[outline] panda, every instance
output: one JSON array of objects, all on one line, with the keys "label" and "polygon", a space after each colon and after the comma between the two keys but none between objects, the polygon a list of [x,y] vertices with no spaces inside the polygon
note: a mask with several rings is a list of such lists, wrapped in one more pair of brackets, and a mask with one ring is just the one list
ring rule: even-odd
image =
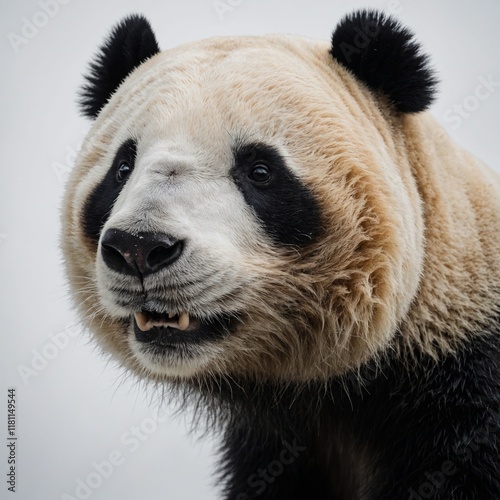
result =
[{"label": "panda", "polygon": [[113,29],[90,66],[80,97],[81,109],[93,122],[66,187],[62,220],[62,246],[71,294],[81,317],[100,347],[130,372],[192,405],[221,438],[219,471],[221,494],[226,500],[265,499],[307,500],[500,499],[500,177],[453,142],[426,110],[436,97],[437,76],[411,31],[383,12],[362,9],[345,16],[334,29],[331,42],[284,35],[208,39],[161,52],[149,22],[139,14],[126,17]]}]

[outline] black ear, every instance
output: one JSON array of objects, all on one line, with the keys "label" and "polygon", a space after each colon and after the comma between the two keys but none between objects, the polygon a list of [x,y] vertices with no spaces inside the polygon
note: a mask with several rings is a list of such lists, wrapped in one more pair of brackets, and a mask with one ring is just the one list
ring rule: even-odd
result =
[{"label": "black ear", "polygon": [[113,29],[96,56],[95,61],[91,62],[89,74],[85,77],[86,82],[81,91],[79,103],[84,115],[91,118],[96,118],[99,112],[125,78],[137,67],[143,62],[160,51],[156,38],[149,23],[142,15],[131,15],[123,20]]},{"label": "black ear", "polygon": [[340,21],[333,33],[331,53],[333,57],[373,90],[385,94],[398,111],[409,113],[422,111],[429,107],[434,99],[437,81],[429,66],[428,57],[423,54],[411,31],[401,25],[398,21],[379,12],[370,10],[361,10],[346,16]]}]

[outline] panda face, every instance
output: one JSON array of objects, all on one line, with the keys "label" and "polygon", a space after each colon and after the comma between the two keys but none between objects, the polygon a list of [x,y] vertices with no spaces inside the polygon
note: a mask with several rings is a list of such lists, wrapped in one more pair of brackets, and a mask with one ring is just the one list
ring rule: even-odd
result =
[{"label": "panda face", "polygon": [[218,151],[213,147],[209,157],[204,154],[211,146],[194,144],[175,137],[150,143],[128,139],[119,147],[108,171],[87,200],[83,214],[84,227],[88,237],[97,243],[96,261],[97,285],[102,304],[112,315],[130,323],[129,345],[136,357],[147,366],[152,365],[161,373],[172,373],[173,369],[184,371],[198,366],[212,352],[218,354],[217,344],[231,333],[241,319],[240,314],[246,309],[245,292],[252,288],[252,283],[262,280],[263,256],[272,248],[304,246],[313,242],[320,228],[319,212],[313,196],[286,164],[279,152],[268,144],[237,141],[226,150]]},{"label": "panda face", "polygon": [[293,37],[264,37],[209,40],[154,55],[128,76],[101,111],[84,144],[68,186],[63,221],[63,246],[69,278],[79,310],[101,345],[137,373],[156,379],[213,374],[302,379],[321,378],[353,368],[387,344],[415,294],[422,266],[423,229],[418,197],[408,166],[391,129],[390,114],[344,69],[332,61],[327,44]]}]

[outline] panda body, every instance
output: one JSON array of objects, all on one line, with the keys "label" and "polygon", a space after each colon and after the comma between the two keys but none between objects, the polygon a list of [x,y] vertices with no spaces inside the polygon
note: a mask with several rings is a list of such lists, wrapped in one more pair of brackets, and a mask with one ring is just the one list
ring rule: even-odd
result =
[{"label": "panda body", "polygon": [[431,102],[436,81],[410,32],[382,14],[363,11],[344,18],[333,33],[332,44],[298,37],[278,36],[212,39],[161,52],[148,22],[136,15],[115,27],[92,66],[82,96],[82,110],[96,120],[81,150],[66,191],[62,241],[68,275],[78,310],[102,348],[139,376],[167,386],[204,411],[223,433],[221,476],[226,499],[397,499],[406,498],[479,499],[500,498],[500,370],[498,324],[500,281],[500,185],[499,176],[454,144],[425,110]]}]

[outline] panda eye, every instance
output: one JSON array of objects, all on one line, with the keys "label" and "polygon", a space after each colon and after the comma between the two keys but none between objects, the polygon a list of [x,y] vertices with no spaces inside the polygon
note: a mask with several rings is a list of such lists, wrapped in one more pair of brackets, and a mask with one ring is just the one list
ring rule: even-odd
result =
[{"label": "panda eye", "polygon": [[116,171],[116,179],[118,183],[122,183],[127,177],[130,173],[131,169],[129,163],[126,161],[121,161],[118,166],[117,170]]},{"label": "panda eye", "polygon": [[269,169],[266,165],[262,164],[258,164],[254,166],[249,175],[249,178],[255,182],[263,184],[269,181],[271,177],[271,174]]}]

